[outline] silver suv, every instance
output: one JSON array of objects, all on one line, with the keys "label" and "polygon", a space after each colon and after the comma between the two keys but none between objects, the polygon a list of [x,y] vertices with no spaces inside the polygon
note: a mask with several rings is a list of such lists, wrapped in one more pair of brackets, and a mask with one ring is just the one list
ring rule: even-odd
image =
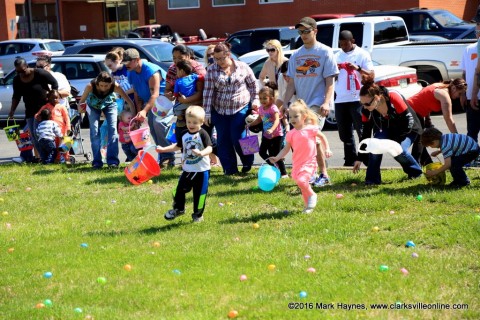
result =
[{"label": "silver suv", "polygon": [[[51,65],[52,71],[63,73],[69,81],[71,85],[78,89],[81,95],[86,85],[102,71],[110,72],[104,63],[105,55],[96,55],[81,54],[77,55],[73,55],[51,56]],[[7,119],[10,109],[13,92],[13,79],[16,74],[17,73],[13,70],[2,79],[0,79],[0,103],[4,106],[0,111],[0,120],[4,120]],[[21,101],[17,108],[14,116],[15,120],[23,120],[25,116],[25,109],[23,101]],[[28,62],[30,67],[35,67],[36,60]]]}]

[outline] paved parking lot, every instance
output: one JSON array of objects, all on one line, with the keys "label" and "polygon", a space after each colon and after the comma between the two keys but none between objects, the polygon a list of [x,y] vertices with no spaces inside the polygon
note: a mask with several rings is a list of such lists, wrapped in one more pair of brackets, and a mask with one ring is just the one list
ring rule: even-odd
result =
[{"label": "paved parking lot", "polygon": [[[343,165],[343,145],[339,139],[337,130],[333,131],[324,131],[333,152],[333,157],[328,160],[328,167],[339,167]],[[19,153],[15,143],[8,140],[3,129],[0,132],[0,164],[10,162],[12,157],[17,157]],[[454,117],[458,129],[460,133],[466,133],[466,124],[465,113],[455,114]],[[433,116],[432,120],[435,126],[440,130],[445,133],[448,131],[442,116]],[[89,129],[82,129],[82,136],[84,140],[84,146],[87,151],[91,151],[90,144],[89,133]],[[399,167],[398,163],[391,157],[387,155],[384,158],[382,167]],[[255,164],[260,165],[263,161],[256,153]],[[125,156],[120,147],[120,160],[125,161]],[[286,162],[287,166],[291,164],[291,153],[287,157]],[[77,157],[79,161],[84,161],[85,158],[81,157]],[[2,123],[1,125],[2,129],[6,125]],[[176,157],[179,157],[178,152]]]}]

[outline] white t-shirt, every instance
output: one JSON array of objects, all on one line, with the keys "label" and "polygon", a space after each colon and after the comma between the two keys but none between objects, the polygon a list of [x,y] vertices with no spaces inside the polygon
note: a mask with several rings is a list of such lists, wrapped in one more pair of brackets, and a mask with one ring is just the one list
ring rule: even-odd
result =
[{"label": "white t-shirt", "polygon": [[187,128],[183,130],[181,141],[176,142],[178,147],[182,148],[182,167],[185,172],[201,172],[206,171],[211,169],[209,156],[199,156],[195,155],[192,151],[194,149],[202,150],[209,146],[212,146],[212,143],[208,134],[202,127],[198,132],[194,133],[190,133]]},{"label": "white t-shirt", "polygon": [[[342,49],[335,54],[336,64],[347,62],[360,66],[363,70],[373,70],[373,64],[369,53],[365,50],[355,45],[355,49],[349,52],[344,52]],[[348,85],[350,80],[347,73],[346,69],[339,68],[339,73],[337,81],[335,85],[336,93],[336,97],[335,102],[338,103],[348,102],[359,101],[360,86],[357,91],[357,89],[351,85],[349,90]],[[354,71],[359,82],[361,82],[361,75],[359,71]]]},{"label": "white t-shirt", "polygon": [[[61,73],[52,71],[51,73],[53,77],[57,80],[58,86],[58,90],[64,90],[70,92],[71,92],[71,87],[69,82],[65,75]],[[60,98],[59,100],[59,104],[60,104],[68,108],[69,108],[68,99],[66,98]]]},{"label": "white t-shirt", "polygon": [[[465,48],[462,59],[461,63],[461,67],[465,74],[465,78],[467,85],[466,98],[471,101],[475,72],[478,58],[477,49],[477,43],[473,43]],[[480,99],[480,90],[477,97]]]},{"label": "white t-shirt", "polygon": [[307,49],[303,46],[293,53],[289,60],[288,70],[287,73],[294,81],[297,98],[303,99],[309,107],[315,105],[320,106],[324,103],[326,90],[325,79],[330,76],[336,76],[339,72],[332,49],[317,41],[312,48]]}]

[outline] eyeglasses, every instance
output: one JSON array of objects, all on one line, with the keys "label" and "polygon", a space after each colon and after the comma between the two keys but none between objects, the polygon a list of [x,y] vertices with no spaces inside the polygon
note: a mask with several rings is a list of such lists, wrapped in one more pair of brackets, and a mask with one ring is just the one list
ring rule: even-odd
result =
[{"label": "eyeglasses", "polygon": [[36,65],[36,68],[43,69],[47,66],[45,65]]},{"label": "eyeglasses", "polygon": [[372,104],[375,98],[375,95],[370,101],[370,102],[362,104],[363,107],[370,107]]},{"label": "eyeglasses", "polygon": [[274,48],[266,48],[266,50],[265,48],[266,52],[274,52],[277,50]]},{"label": "eyeglasses", "polygon": [[223,61],[228,57],[226,56],[222,56],[224,57],[214,58],[214,60],[218,62]]},{"label": "eyeglasses", "polygon": [[304,34],[308,34],[313,30],[311,29],[306,29],[302,30],[297,30],[298,34],[300,35]]}]

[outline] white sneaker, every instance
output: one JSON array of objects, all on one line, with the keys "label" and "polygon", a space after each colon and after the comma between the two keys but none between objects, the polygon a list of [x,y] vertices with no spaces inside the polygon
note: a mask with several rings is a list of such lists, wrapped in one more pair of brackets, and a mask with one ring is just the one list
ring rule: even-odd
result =
[{"label": "white sneaker", "polygon": [[307,206],[305,210],[312,210],[310,211],[311,213],[316,206],[317,204],[317,194],[314,194],[309,197],[307,202]]},{"label": "white sneaker", "polygon": [[186,211],[181,211],[177,209],[170,209],[164,216],[164,218],[167,220],[172,220],[179,216],[184,214],[185,212]]},{"label": "white sneaker", "polygon": [[21,164],[26,161],[21,157],[14,157],[13,159],[12,157],[12,162],[16,163]]}]

